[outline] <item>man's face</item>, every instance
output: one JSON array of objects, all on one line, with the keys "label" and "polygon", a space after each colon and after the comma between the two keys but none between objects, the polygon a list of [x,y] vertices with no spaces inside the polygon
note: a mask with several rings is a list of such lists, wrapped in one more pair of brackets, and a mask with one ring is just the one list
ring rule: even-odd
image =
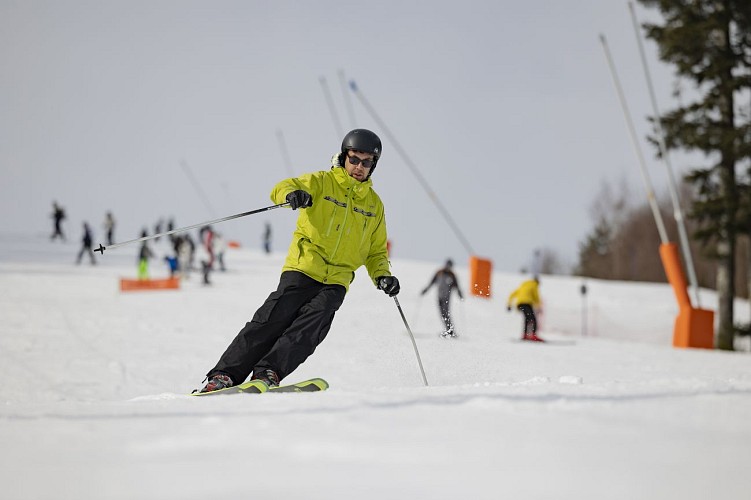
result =
[{"label": "man's face", "polygon": [[345,168],[349,175],[357,180],[357,181],[362,182],[366,180],[371,170],[374,159],[374,154],[351,150],[346,152]]}]

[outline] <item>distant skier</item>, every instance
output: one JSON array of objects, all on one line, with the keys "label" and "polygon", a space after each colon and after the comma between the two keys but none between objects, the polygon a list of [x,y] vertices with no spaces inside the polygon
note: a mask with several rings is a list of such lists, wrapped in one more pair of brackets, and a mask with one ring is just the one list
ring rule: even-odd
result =
[{"label": "distant skier", "polygon": [[362,128],[347,133],[339,151],[332,159],[332,168],[281,181],[272,189],[271,198],[275,204],[288,202],[293,210],[301,209],[297,218],[297,224],[277,288],[238,334],[221,357],[217,365],[207,373],[208,382],[200,392],[209,392],[242,383],[253,372],[253,378],[274,387],[308,358],[325,338],[358,268],[365,265],[372,282],[389,296],[398,295],[400,288],[398,279],[391,275],[386,247],[387,235],[383,203],[372,187],[371,177],[381,154],[381,140],[372,132]]},{"label": "distant skier", "polygon": [[194,261],[195,263],[196,245],[193,239],[188,232],[183,235],[184,240],[181,249],[181,253],[184,252],[187,254],[187,265],[185,266],[181,265],[181,269],[182,269],[184,273],[187,273],[195,268]]},{"label": "distant skier", "polygon": [[455,327],[450,314],[450,298],[452,290],[456,290],[460,300],[464,300],[460,289],[457,278],[452,269],[453,263],[451,259],[447,259],[444,267],[436,272],[431,281],[426,288],[422,290],[421,295],[425,295],[430,288],[435,284],[438,290],[438,304],[440,315],[444,323],[444,330],[441,334],[442,337],[456,337]]},{"label": "distant skier", "polygon": [[[138,280],[147,280],[150,278],[149,271],[149,259],[154,256],[154,254],[148,245],[148,241],[143,241],[140,248],[139,252],[138,261]],[[141,237],[145,237],[149,235],[146,229],[142,229]]]},{"label": "distant skier", "polygon": [[203,273],[203,283],[206,285],[210,285],[210,274],[213,268],[215,258],[214,247],[214,233],[210,226],[205,226],[200,229],[199,236],[200,244],[198,248],[198,259],[201,264],[201,268]]},{"label": "distant skier", "polygon": [[111,211],[107,211],[105,218],[104,227],[106,232],[107,244],[112,246],[114,243],[114,236],[115,220]]},{"label": "distant skier", "polygon": [[533,279],[525,281],[515,290],[510,295],[507,302],[507,310],[511,311],[514,303],[524,316],[524,323],[522,340],[542,342],[544,340],[536,335],[537,327],[537,322],[534,309],[540,305],[539,288],[539,279],[536,275]]},{"label": "distant skier", "polygon": [[[157,222],[154,227],[154,235],[158,235],[162,233],[162,229],[164,222],[163,218],[159,218]],[[155,241],[159,241],[160,237],[161,236],[156,236]]]},{"label": "distant skier", "polygon": [[92,243],[93,239],[91,231],[89,226],[87,222],[83,222],[83,229],[82,246],[79,252],[77,257],[76,264],[80,264],[84,254],[88,253],[90,259],[90,263],[95,266],[96,262],[94,254],[92,248]]},{"label": "distant skier", "polygon": [[227,248],[227,244],[222,235],[218,232],[214,232],[214,235],[212,245],[213,252],[219,267],[219,270],[223,272],[226,271],[226,268],[224,260],[224,256],[226,252]]},{"label": "distant skier", "polygon": [[[175,229],[174,218],[169,218],[167,222],[166,228],[167,232],[170,232]],[[175,249],[175,253],[177,253],[177,245],[176,240],[177,236],[174,234],[169,234],[168,237],[171,244]]]},{"label": "distant skier", "polygon": [[271,243],[272,229],[270,223],[266,222],[264,231],[263,240],[263,244],[265,253],[268,254],[271,252]]},{"label": "distant skier", "polygon": [[191,251],[190,247],[185,236],[175,236],[173,242],[175,254],[177,257],[177,269],[180,277],[186,279],[189,277],[190,269],[190,257]]},{"label": "distant skier", "polygon": [[53,233],[51,236],[51,240],[54,240],[58,237],[64,241],[65,241],[65,237],[63,233],[61,225],[66,216],[64,209],[55,201],[53,203],[53,212],[51,216],[54,221],[54,228]]}]

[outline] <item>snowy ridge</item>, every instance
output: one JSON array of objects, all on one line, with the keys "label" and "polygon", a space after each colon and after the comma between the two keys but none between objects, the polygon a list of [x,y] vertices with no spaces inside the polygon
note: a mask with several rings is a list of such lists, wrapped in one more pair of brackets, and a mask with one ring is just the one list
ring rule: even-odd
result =
[{"label": "snowy ridge", "polygon": [[[287,381],[322,376],[332,385],[327,392],[307,394],[270,394],[201,398],[189,397],[233,337],[277,284],[283,254],[265,255],[253,250],[233,250],[227,255],[228,273],[214,273],[212,287],[203,287],[196,274],[180,290],[121,294],[117,279],[135,274],[135,255],[129,248],[103,256],[96,267],[74,265],[76,244],[50,244],[45,238],[0,235],[0,312],[4,324],[0,340],[0,419],[2,499],[48,499],[260,497],[319,499],[448,498],[665,499],[746,498],[751,482],[746,470],[751,454],[751,367],[748,354],[674,349],[670,345],[676,306],[668,285],[588,281],[588,337],[581,336],[581,279],[542,276],[541,291],[544,302],[541,336],[554,342],[542,345],[519,342],[521,316],[505,311],[505,298],[523,276],[498,273],[493,276],[493,298],[452,303],[460,338],[443,340],[434,295],[419,296],[437,266],[393,257],[393,271],[403,284],[399,299],[416,338],[430,387],[423,387],[412,346],[395,305],[360,271],[325,342]],[[166,265],[154,258],[152,276],[165,276]],[[466,267],[456,266],[462,289],[467,290]],[[702,291],[704,307],[714,303],[713,292]],[[199,480],[221,469],[222,480]],[[749,307],[739,301],[741,314]]]}]

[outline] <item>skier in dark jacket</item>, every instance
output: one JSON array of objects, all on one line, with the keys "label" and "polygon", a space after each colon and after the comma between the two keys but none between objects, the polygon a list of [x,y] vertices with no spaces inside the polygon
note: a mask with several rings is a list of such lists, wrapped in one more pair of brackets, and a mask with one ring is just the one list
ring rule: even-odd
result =
[{"label": "skier in dark jacket", "polygon": [[270,223],[266,222],[263,237],[263,244],[264,250],[266,254],[271,254],[271,243],[272,229]]},{"label": "skier in dark jacket", "polygon": [[398,295],[400,288],[397,278],[391,275],[386,245],[387,235],[383,202],[372,188],[371,175],[381,154],[381,141],[372,131],[357,128],[346,135],[330,169],[280,181],[272,190],[271,197],[276,204],[287,202],[293,210],[300,209],[294,234],[277,288],[233,340],[216,365],[207,375],[208,382],[200,392],[210,392],[243,383],[252,371],[254,380],[260,380],[269,386],[275,386],[310,356],[325,338],[358,268],[365,266],[374,285],[390,296]]},{"label": "skier in dark jacket", "polygon": [[452,269],[453,263],[451,259],[447,259],[445,266],[442,269],[438,270],[426,288],[422,290],[421,294],[425,295],[430,288],[435,284],[438,290],[438,305],[441,317],[444,323],[444,331],[440,336],[447,337],[456,337],[455,327],[452,320],[450,312],[450,298],[452,290],[456,290],[461,300],[463,300],[463,296],[459,287],[457,278]]},{"label": "skier in dark jacket", "polygon": [[83,230],[82,245],[81,249],[78,254],[76,264],[80,264],[84,253],[88,253],[92,265],[96,265],[95,257],[92,248],[92,240],[93,240],[90,228],[87,222],[83,222]]},{"label": "skier in dark jacket", "polygon": [[61,226],[62,222],[66,217],[64,209],[55,201],[53,204],[53,212],[52,217],[54,221],[54,230],[51,236],[51,241],[59,237],[65,242],[65,237]]}]

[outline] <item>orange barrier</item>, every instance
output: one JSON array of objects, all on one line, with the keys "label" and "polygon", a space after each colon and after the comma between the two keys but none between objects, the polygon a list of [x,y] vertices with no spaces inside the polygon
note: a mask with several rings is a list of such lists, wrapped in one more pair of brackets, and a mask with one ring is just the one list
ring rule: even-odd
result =
[{"label": "orange barrier", "polygon": [[714,311],[695,308],[681,308],[675,322],[673,342],[673,347],[690,348],[697,348],[714,349]]},{"label": "orange barrier", "polygon": [[660,244],[659,252],[668,280],[673,288],[679,307],[679,313],[676,319],[674,327],[673,346],[685,348],[689,347],[714,349],[714,311],[692,307],[687,288],[687,282],[681,264],[677,246],[672,243]]},{"label": "orange barrier", "polygon": [[241,246],[240,242],[236,241],[229,241],[228,243],[228,247],[230,248],[234,248],[236,249],[241,247]]},{"label": "orange barrier", "polygon": [[491,282],[492,264],[490,260],[480,258],[475,256],[470,256],[470,291],[473,295],[486,298],[490,298],[491,294]]},{"label": "orange barrier", "polygon": [[154,290],[179,289],[180,279],[178,278],[154,279],[147,279],[143,280],[122,278],[120,281],[120,290],[124,292],[129,291],[143,291]]}]

